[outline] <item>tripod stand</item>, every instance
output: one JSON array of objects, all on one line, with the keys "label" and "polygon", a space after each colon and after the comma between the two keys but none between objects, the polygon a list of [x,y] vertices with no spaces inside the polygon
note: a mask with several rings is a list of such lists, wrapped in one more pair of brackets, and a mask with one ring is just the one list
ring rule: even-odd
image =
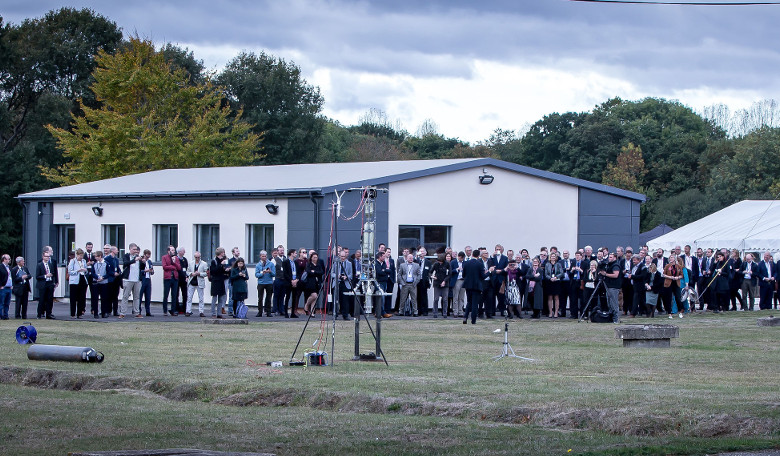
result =
[{"label": "tripod stand", "polygon": [[530,361],[535,361],[532,359],[523,357],[516,355],[508,340],[508,323],[509,322],[505,321],[504,335],[504,339],[502,348],[502,352],[500,355],[493,357],[493,360],[496,361],[501,359],[507,357],[517,358]]},{"label": "tripod stand", "polygon": [[599,278],[593,292],[585,306],[581,312],[578,320],[579,322],[583,321],[583,316],[588,314],[589,309],[590,309],[593,298],[597,296],[600,288],[603,286],[606,292],[606,286],[603,279]]}]

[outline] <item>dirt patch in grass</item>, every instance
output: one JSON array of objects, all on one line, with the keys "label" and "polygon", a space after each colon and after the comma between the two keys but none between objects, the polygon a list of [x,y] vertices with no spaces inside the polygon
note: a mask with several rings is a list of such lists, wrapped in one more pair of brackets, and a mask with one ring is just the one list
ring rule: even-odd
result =
[{"label": "dirt patch in grass", "polygon": [[681,412],[651,415],[643,414],[639,408],[605,409],[583,408],[563,408],[554,404],[538,407],[497,408],[480,402],[470,403],[453,400],[414,398],[402,399],[334,392],[320,393],[291,389],[255,389],[225,394],[229,386],[198,383],[171,384],[157,379],[138,379],[118,377],[107,377],[51,370],[0,366],[0,383],[13,384],[48,389],[114,391],[124,394],[163,398],[176,401],[204,401],[232,407],[302,407],[330,411],[379,414],[393,414],[471,419],[499,424],[529,424],[557,430],[597,430],[624,436],[646,436],[671,435],[705,437],[736,436],[773,436],[780,425],[780,419],[723,414],[701,415],[687,415]]}]

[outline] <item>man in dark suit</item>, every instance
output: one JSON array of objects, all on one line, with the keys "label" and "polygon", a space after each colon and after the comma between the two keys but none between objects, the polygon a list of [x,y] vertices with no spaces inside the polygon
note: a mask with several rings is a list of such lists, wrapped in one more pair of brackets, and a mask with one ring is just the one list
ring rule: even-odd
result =
[{"label": "man in dark suit", "polygon": [[486,248],[480,248],[478,250],[480,254],[479,262],[485,271],[485,277],[483,280],[481,302],[478,309],[478,316],[481,318],[493,319],[495,314],[495,297],[491,281],[491,276],[495,266],[491,266],[490,261],[489,253]]},{"label": "man in dark suit", "polygon": [[430,260],[426,258],[427,250],[421,246],[418,252],[418,257],[415,261],[420,264],[421,274],[421,278],[417,285],[417,291],[418,311],[419,315],[427,316],[429,309],[428,291],[431,285],[430,275],[432,264]]},{"label": "man in dark suit", "polygon": [[[494,255],[489,258],[488,265],[493,268],[491,275],[491,283],[493,295],[498,304],[498,311],[502,316],[506,316],[505,293],[499,293],[502,286],[506,281],[507,275],[506,270],[508,266],[508,257],[503,254],[503,246],[499,244],[495,246]],[[495,314],[495,309],[493,312],[493,317]]]},{"label": "man in dark suit", "polygon": [[177,313],[179,312],[183,313],[185,310],[187,295],[187,282],[186,271],[188,267],[188,261],[185,256],[186,252],[185,247],[180,246],[176,250],[180,268],[178,276],[178,287],[182,297],[182,299],[178,301],[178,306]]},{"label": "man in dark suit", "polygon": [[96,294],[95,288],[93,282],[93,276],[92,272],[95,261],[94,252],[94,244],[91,242],[87,242],[85,245],[84,261],[85,260],[87,264],[87,271],[86,276],[88,285],[88,289],[90,293],[90,302]]},{"label": "man in dark suit", "polygon": [[31,273],[25,265],[25,259],[21,256],[16,258],[16,265],[11,271],[13,284],[12,285],[12,293],[15,298],[15,319],[26,319],[29,295],[31,288],[30,283]]},{"label": "man in dark suit", "polygon": [[668,264],[668,258],[663,256],[663,249],[658,248],[653,258],[652,263],[656,264],[657,270],[662,271],[664,267]]},{"label": "man in dark suit", "polygon": [[289,256],[294,250],[287,252],[286,257],[282,246],[277,249],[277,253],[273,260],[276,266],[276,276],[274,282],[274,292],[273,297],[275,309],[286,318],[290,318],[288,311],[288,302],[290,298],[292,279],[292,269],[294,266]]},{"label": "man in dark suit", "polygon": [[389,294],[384,297],[384,306],[385,318],[392,316],[392,294],[395,288],[396,276],[396,264],[394,259],[392,258],[391,249],[385,249],[385,267],[388,277],[385,291]]},{"label": "man in dark suit", "polygon": [[0,264],[0,320],[9,320],[8,313],[12,294],[13,284],[13,278],[10,265],[10,255],[6,254],[2,254],[2,261]]},{"label": "man in dark suit", "polygon": [[51,259],[52,251],[50,246],[43,249],[42,260],[36,265],[36,286],[39,296],[37,314],[37,318],[55,319],[52,312],[54,292],[59,282],[58,272],[55,260]]},{"label": "man in dark suit", "polygon": [[579,317],[579,305],[582,293],[581,286],[584,272],[589,270],[589,260],[583,259],[583,254],[579,251],[575,253],[575,258],[571,265],[569,274],[570,278],[569,307],[569,318],[576,319]]},{"label": "man in dark suit", "polygon": [[119,252],[117,247],[106,244],[104,247],[104,260],[107,264],[107,276],[108,282],[106,288],[106,302],[107,312],[104,312],[104,318],[113,313],[114,316],[118,316],[118,296],[122,281],[121,277],[122,273],[118,256]]},{"label": "man in dark suit", "polygon": [[764,260],[758,264],[758,276],[760,287],[760,296],[759,309],[771,309],[777,274],[777,268],[769,252],[764,252]]},{"label": "man in dark suit", "polygon": [[347,250],[342,250],[339,254],[339,258],[333,263],[331,274],[331,284],[334,296],[338,293],[338,308],[335,310],[341,314],[343,319],[347,321],[349,315],[354,316],[354,302],[355,296],[349,294],[353,289],[353,284],[351,279],[353,276],[352,265],[347,257]]},{"label": "man in dark suit", "polygon": [[472,325],[476,323],[478,309],[481,299],[484,280],[488,275],[480,259],[479,250],[474,250],[472,254],[473,258],[463,263],[463,278],[464,282],[463,286],[466,290],[467,298],[467,305],[464,317],[463,324],[467,323],[469,312],[471,316]]},{"label": "man in dark suit", "polygon": [[754,263],[752,254],[748,253],[745,257],[746,258],[738,271],[735,271],[741,281],[740,287],[743,299],[743,310],[754,311],[755,296],[759,295],[758,272],[758,265],[755,261]]},{"label": "man in dark suit", "polygon": [[700,300],[702,310],[706,304],[708,311],[713,302],[714,289],[711,283],[713,279],[712,273],[712,269],[715,263],[715,260],[712,249],[707,249],[705,254],[701,262],[699,273],[699,281],[697,285],[699,288]]},{"label": "man in dark suit", "polygon": [[571,271],[575,261],[570,258],[570,252],[565,249],[562,252],[562,258],[558,260],[563,265],[564,276],[561,281],[561,292],[559,296],[560,307],[559,308],[559,317],[566,317],[567,302],[571,299],[573,275],[572,275]]},{"label": "man in dark suit", "polygon": [[627,247],[622,259],[620,259],[621,279],[621,285],[623,309],[623,315],[627,315],[633,308],[634,289],[630,275],[630,272],[633,266],[633,260],[632,262],[633,252],[632,247]]}]

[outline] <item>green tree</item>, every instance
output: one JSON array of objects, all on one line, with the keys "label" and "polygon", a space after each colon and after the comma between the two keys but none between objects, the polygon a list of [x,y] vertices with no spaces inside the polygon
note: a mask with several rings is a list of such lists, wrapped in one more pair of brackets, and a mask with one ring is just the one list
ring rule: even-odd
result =
[{"label": "green tree", "polygon": [[82,117],[73,116],[73,131],[55,127],[48,127],[69,161],[57,168],[43,167],[44,174],[54,181],[71,184],[166,168],[224,166],[248,164],[259,143],[258,135],[250,132],[251,125],[242,120],[240,111],[232,118],[229,106],[222,106],[222,97],[218,88],[209,83],[194,86],[190,84],[188,74],[182,69],[172,69],[162,53],[155,50],[151,42],[133,38],[126,49],[113,55],[101,51],[96,60],[98,67],[94,73],[95,83],[90,86],[101,106],[98,110],[83,106],[84,113]]},{"label": "green tree", "polygon": [[255,125],[253,131],[263,135],[263,150],[265,156],[257,156],[255,162],[266,164],[283,164],[312,162],[316,159],[325,122],[319,115],[323,102],[319,89],[308,84],[301,75],[300,68],[293,63],[262,53],[258,54],[243,52],[227,64],[216,80],[219,85],[223,86],[232,105],[236,109],[243,107],[246,120]]},{"label": "green tree", "polygon": [[88,87],[92,80],[91,74],[95,65],[94,56],[100,50],[112,53],[122,40],[122,33],[115,23],[87,9],[63,8],[47,13],[44,17],[24,20],[21,24],[4,24],[0,17],[0,160],[5,165],[0,177],[0,251],[14,255],[21,254],[22,236],[22,209],[14,198],[19,194],[49,188],[54,184],[40,174],[39,166],[59,167],[64,160],[52,136],[43,126],[51,124],[63,128],[68,128],[71,111],[79,109],[75,99],[82,97],[87,105],[94,106],[95,101]]},{"label": "green tree", "polygon": [[708,195],[725,206],[743,199],[777,199],[780,195],[780,128],[763,127],[733,141],[733,155],[724,159],[712,169],[708,182]]}]

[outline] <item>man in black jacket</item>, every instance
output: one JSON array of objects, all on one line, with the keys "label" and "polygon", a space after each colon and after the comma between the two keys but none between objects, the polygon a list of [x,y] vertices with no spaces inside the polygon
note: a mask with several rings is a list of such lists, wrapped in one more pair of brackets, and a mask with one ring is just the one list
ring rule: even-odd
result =
[{"label": "man in black jacket", "polygon": [[16,258],[16,265],[11,271],[13,284],[12,285],[12,293],[15,297],[15,319],[26,319],[29,294],[31,290],[30,282],[31,274],[25,264],[24,258],[20,256]]},{"label": "man in black jacket", "polygon": [[52,312],[54,292],[59,282],[56,260],[51,259],[52,250],[47,245],[42,254],[42,260],[37,264],[36,271],[36,289],[38,290],[39,298],[37,313],[37,318],[55,319]]},{"label": "man in black jacket", "polygon": [[185,256],[186,252],[184,247],[181,246],[176,249],[177,256],[179,260],[180,268],[178,275],[178,284],[180,293],[182,298],[177,302],[178,306],[177,313],[185,311],[187,296],[187,280],[186,273],[188,266],[188,262]]},{"label": "man in black jacket", "polygon": [[472,254],[473,258],[464,262],[463,267],[463,274],[464,282],[463,286],[466,290],[467,296],[467,307],[464,316],[463,324],[467,323],[469,312],[471,315],[472,324],[476,323],[478,309],[481,298],[484,280],[489,275],[483,266],[482,261],[479,260],[480,254],[479,250],[474,250]]},{"label": "man in black jacket", "polygon": [[428,291],[430,287],[430,275],[432,264],[430,260],[426,258],[427,251],[424,247],[420,247],[417,260],[415,261],[420,264],[421,274],[421,278],[417,285],[417,293],[418,309],[419,315],[427,316],[429,308]]}]

